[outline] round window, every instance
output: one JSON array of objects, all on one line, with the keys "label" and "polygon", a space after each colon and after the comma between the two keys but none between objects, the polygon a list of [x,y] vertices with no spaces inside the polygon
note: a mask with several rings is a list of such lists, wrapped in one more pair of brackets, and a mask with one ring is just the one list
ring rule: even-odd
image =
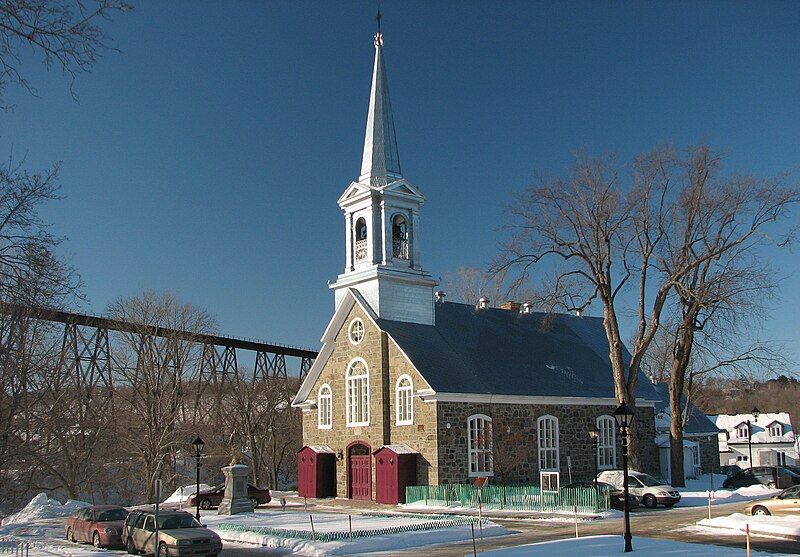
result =
[{"label": "round window", "polygon": [[365,330],[363,322],[359,319],[354,319],[349,326],[349,339],[352,344],[357,344],[361,342],[364,337]]}]

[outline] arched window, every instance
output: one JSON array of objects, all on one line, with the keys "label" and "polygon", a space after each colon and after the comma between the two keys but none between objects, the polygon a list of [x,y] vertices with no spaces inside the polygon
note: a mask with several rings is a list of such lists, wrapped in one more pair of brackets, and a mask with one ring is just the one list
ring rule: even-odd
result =
[{"label": "arched window", "polygon": [[367,226],[366,221],[362,216],[356,220],[354,232],[355,242],[354,248],[356,261],[361,261],[367,259],[368,250],[367,243]]},{"label": "arched window", "polygon": [[469,476],[474,477],[485,477],[493,475],[493,451],[492,428],[492,419],[486,415],[480,414],[468,417],[468,454]]},{"label": "arched window", "polygon": [[345,386],[346,392],[346,426],[364,426],[369,425],[370,418],[369,411],[369,378],[368,369],[365,362],[361,359],[357,358],[350,363],[347,369],[346,374]]},{"label": "arched window", "polygon": [[409,259],[409,235],[407,222],[405,216],[397,214],[392,218],[392,253],[394,258],[403,259]]},{"label": "arched window", "polygon": [[596,423],[599,433],[597,441],[597,466],[599,470],[603,470],[616,468],[615,419],[611,416],[605,415],[597,418]]},{"label": "arched window", "polygon": [[396,425],[409,425],[413,424],[413,386],[411,378],[407,375],[403,375],[397,380],[396,387]]},{"label": "arched window", "polygon": [[537,428],[539,451],[539,465],[540,471],[559,471],[559,431],[557,418],[550,416],[541,416],[537,422]]},{"label": "arched window", "polygon": [[332,426],[332,392],[330,386],[325,384],[320,387],[318,394],[318,399],[317,403],[318,409],[318,429],[330,429]]}]

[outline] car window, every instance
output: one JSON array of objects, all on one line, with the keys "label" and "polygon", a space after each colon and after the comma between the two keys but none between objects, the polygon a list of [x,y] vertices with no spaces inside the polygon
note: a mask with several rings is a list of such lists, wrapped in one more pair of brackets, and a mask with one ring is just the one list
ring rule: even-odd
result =
[{"label": "car window", "polygon": [[143,527],[144,523],[147,516],[146,514],[142,513],[137,516],[136,523],[134,527],[138,529],[144,528]]},{"label": "car window", "polygon": [[628,487],[638,488],[642,487],[642,483],[639,481],[637,477],[629,477],[628,480]]},{"label": "car window", "polygon": [[781,495],[781,499],[793,499],[800,498],[800,484],[792,487],[785,490]]},{"label": "car window", "polygon": [[146,518],[144,526],[144,530],[148,532],[153,532],[155,528],[154,527],[154,521],[153,516],[148,515]]},{"label": "car window", "polygon": [[180,514],[176,515],[159,516],[159,529],[165,530],[185,528],[198,528],[202,526],[190,515],[186,514]]},{"label": "car window", "polygon": [[638,474],[636,477],[643,485],[651,487],[655,486],[664,485],[664,482],[657,480],[651,476],[647,474]]},{"label": "car window", "polygon": [[89,520],[90,516],[90,510],[88,509],[84,509],[79,513],[78,518],[81,520]]},{"label": "car window", "polygon": [[120,521],[125,519],[128,513],[125,509],[111,509],[103,511],[97,515],[96,520],[98,522]]}]

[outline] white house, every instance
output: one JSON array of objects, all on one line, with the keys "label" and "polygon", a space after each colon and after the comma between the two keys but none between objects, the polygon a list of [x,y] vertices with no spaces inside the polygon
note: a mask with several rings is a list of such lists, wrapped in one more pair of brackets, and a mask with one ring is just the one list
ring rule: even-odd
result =
[{"label": "white house", "polygon": [[[767,413],[756,412],[747,414],[709,416],[723,432],[719,434],[720,465],[737,465],[742,468],[753,466],[785,464],[793,465],[800,461],[796,440],[789,414],[785,412]],[[752,453],[752,463],[749,461]]]}]

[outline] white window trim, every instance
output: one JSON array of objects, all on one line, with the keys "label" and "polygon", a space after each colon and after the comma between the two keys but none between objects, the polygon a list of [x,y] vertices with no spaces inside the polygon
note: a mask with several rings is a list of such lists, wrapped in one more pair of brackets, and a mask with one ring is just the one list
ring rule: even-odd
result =
[{"label": "white window trim", "polygon": [[[332,390],[329,384],[323,384],[318,391],[317,402],[318,424],[318,429],[332,429],[333,414],[332,409]],[[323,423],[324,414],[323,399],[327,399],[328,414],[328,424]],[[327,389],[327,393],[323,395],[323,390]]]},{"label": "white window trim", "polygon": [[[347,337],[349,341],[352,345],[356,345],[363,341],[364,337],[366,333],[366,328],[363,322],[360,318],[354,318],[350,323],[347,330]],[[362,329],[361,337],[358,341],[354,341],[352,333],[354,325],[360,324]]]},{"label": "white window trim", "polygon": [[[345,394],[346,416],[346,427],[354,427],[369,426],[371,414],[370,411],[370,393],[369,368],[366,362],[363,358],[357,357],[350,361],[347,366],[345,372]],[[349,387],[351,382],[357,379],[360,380],[365,377],[366,379],[366,404],[365,413],[367,420],[360,422],[355,422],[351,421],[351,407],[349,393]],[[359,362],[362,363],[366,371],[365,375],[354,376],[350,377],[349,372],[353,365]]]},{"label": "white window trim", "polygon": [[[782,424],[778,423],[774,423],[769,426],[769,430],[770,436],[775,437],[779,437],[783,435],[783,428]],[[773,432],[775,431],[779,432],[777,433]]]},{"label": "white window trim", "polygon": [[[414,421],[413,381],[408,374],[403,374],[397,379],[395,387],[396,425],[413,425]],[[400,413],[401,409],[400,398],[401,400],[401,388],[403,393],[408,393],[408,411],[409,415],[408,419],[403,420]],[[404,379],[408,379],[408,386],[401,387],[400,384]]]},{"label": "white window trim", "polygon": [[[601,471],[616,468],[617,459],[616,448],[616,423],[613,416],[603,415],[596,418],[596,425],[600,432],[598,436],[596,460],[597,462],[597,469]],[[610,445],[601,443],[603,436],[603,431],[602,422],[610,421],[611,425],[610,429],[611,435],[611,441]],[[600,458],[602,450],[607,448],[611,448],[611,463],[608,465],[603,465]]]},{"label": "white window trim", "polygon": [[[736,437],[740,439],[746,439],[750,437],[749,433],[749,427],[745,424],[741,424],[736,427]],[[747,433],[745,435],[741,435],[742,430],[743,431]]]},{"label": "white window trim", "polygon": [[[492,418],[484,414],[473,414],[467,418],[467,444],[468,458],[467,465],[468,477],[493,477],[493,431]],[[472,472],[472,463],[477,453],[482,451],[473,450],[471,446],[470,431],[471,433],[470,423],[475,419],[479,419],[484,420],[489,428],[490,433],[489,438],[490,445],[488,451],[484,450],[481,452],[488,452],[489,456],[489,464],[490,470],[481,472]]]},{"label": "white window trim", "polygon": [[[537,432],[538,460],[537,462],[540,472],[560,472],[560,452],[559,429],[559,421],[555,416],[549,415],[542,415],[537,420]],[[556,468],[541,468],[543,450],[553,450],[553,448],[548,447],[544,449],[542,447],[541,440],[541,424],[546,420],[552,420],[554,423],[555,456]]]}]

